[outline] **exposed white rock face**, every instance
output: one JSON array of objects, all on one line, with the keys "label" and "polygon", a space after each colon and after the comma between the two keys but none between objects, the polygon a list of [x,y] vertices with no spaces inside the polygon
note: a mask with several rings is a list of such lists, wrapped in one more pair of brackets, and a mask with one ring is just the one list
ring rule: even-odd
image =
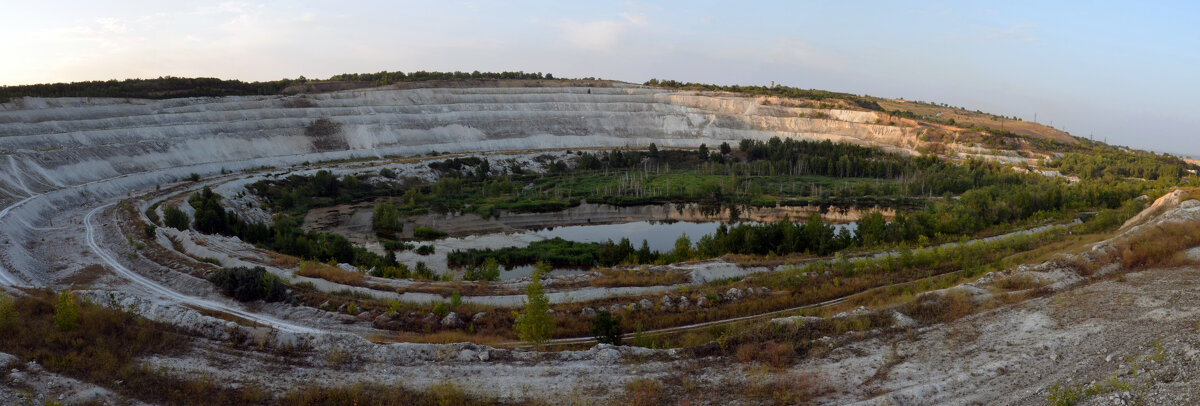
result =
[{"label": "exposed white rock face", "polygon": [[[875,125],[875,112],[822,109],[831,119],[806,118],[811,109],[778,106],[778,101],[713,93],[682,92],[620,84],[610,87],[544,87],[403,89],[377,88],[291,96],[258,96],[156,100],[89,98],[19,98],[0,105],[0,242],[0,285],[46,285],[44,273],[53,263],[30,254],[30,244],[63,213],[113,202],[136,191],[171,185],[194,173],[203,176],[268,167],[287,168],[306,162],[428,153],[627,146],[691,147],[775,136],[876,145],[908,153],[917,146],[917,128]],[[312,125],[323,118],[334,123],[317,132]]]},{"label": "exposed white rock face", "polygon": [[[134,173],[156,174],[143,183],[160,183],[195,172],[204,174],[267,165],[277,166],[326,159],[421,153],[432,151],[489,151],[533,148],[644,145],[655,142],[662,146],[685,146],[777,136],[869,143],[903,149],[916,147],[915,129],[876,125],[874,112],[825,110],[833,119],[800,118],[810,109],[762,105],[760,98],[717,96],[627,86],[611,88],[557,88],[369,89],[307,95],[143,100],[87,98],[23,98],[0,104],[0,152],[8,156],[0,172],[9,175],[0,180],[0,200],[14,201],[29,194]],[[305,127],[324,117],[341,126],[335,135],[307,136]],[[300,97],[312,103],[294,103]]]}]

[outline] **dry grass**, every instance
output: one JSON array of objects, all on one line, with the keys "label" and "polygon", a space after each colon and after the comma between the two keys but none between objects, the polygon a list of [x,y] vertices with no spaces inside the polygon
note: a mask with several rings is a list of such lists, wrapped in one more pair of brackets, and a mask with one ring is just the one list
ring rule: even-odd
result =
[{"label": "dry grass", "polygon": [[[118,309],[107,308],[74,298],[71,294],[57,294],[47,290],[26,292],[25,296],[15,299],[0,295],[0,350],[18,357],[21,363],[34,361],[51,371],[104,387],[125,397],[153,404],[263,404],[270,399],[251,386],[233,390],[203,377],[189,378],[175,377],[141,365],[139,358],[156,354],[168,356],[189,350],[190,341],[172,326],[147,320]],[[74,305],[76,321],[68,327],[57,322],[59,311],[67,301]]]},{"label": "dry grass", "polygon": [[1172,222],[1143,230],[1136,235],[1125,238],[1118,244],[1122,265],[1126,268],[1144,268],[1160,266],[1173,266],[1182,265],[1180,253],[1200,244],[1200,225],[1189,223]]},{"label": "dry grass", "polygon": [[458,330],[445,330],[427,334],[407,335],[393,338],[399,338],[402,342],[444,344],[468,342],[487,346],[500,347],[512,342],[516,337],[511,336],[480,334],[473,334]]},{"label": "dry grass", "polygon": [[96,264],[92,264],[75,271],[58,282],[74,288],[84,288],[89,286],[102,276],[109,273],[107,269],[100,265]]},{"label": "dry grass", "polygon": [[299,266],[300,262],[300,259],[296,257],[279,253],[274,251],[265,251],[265,252],[269,259],[267,265],[282,269],[287,269]]},{"label": "dry grass", "polygon": [[667,398],[663,384],[657,380],[646,378],[637,378],[627,383],[624,388],[625,392],[624,396],[619,404],[630,406],[657,406],[667,403]]},{"label": "dry grass", "polygon": [[346,271],[330,265],[313,261],[301,261],[296,274],[302,276],[322,279],[339,284],[364,287],[367,286],[366,278],[362,273]]},{"label": "dry grass", "polygon": [[1181,202],[1191,200],[1200,200],[1200,188],[1192,188],[1188,189],[1184,189],[1184,194],[1180,200]]},{"label": "dry grass", "polygon": [[1041,288],[1047,284],[1047,283],[1032,275],[1026,274],[1020,274],[996,280],[994,284],[996,288],[1006,291],[1018,291]]},{"label": "dry grass", "polygon": [[973,313],[976,309],[968,292],[958,289],[952,289],[939,294],[931,294],[923,295],[903,308],[904,313],[923,324],[932,324],[949,322]]},{"label": "dry grass", "polygon": [[678,284],[687,282],[689,278],[688,274],[684,272],[675,272],[653,271],[643,269],[625,270],[603,269],[598,271],[600,275],[588,283],[592,286],[605,287],[661,286]]},{"label": "dry grass", "polygon": [[1040,245],[1035,249],[1004,259],[1005,263],[1017,265],[1022,264],[1039,264],[1048,261],[1061,254],[1077,254],[1090,250],[1094,243],[1100,242],[1112,237],[1113,233],[1109,232],[1105,233],[1096,233],[1081,235],[1074,235],[1072,240],[1067,240],[1050,242]]},{"label": "dry grass", "polygon": [[470,395],[451,382],[443,382],[431,386],[422,391],[410,390],[397,385],[367,384],[357,384],[348,386],[329,388],[312,386],[287,394],[277,403],[289,405],[432,405],[442,406],[463,405],[499,405],[504,403],[494,399],[482,398]]},{"label": "dry grass", "polygon": [[754,373],[750,380],[737,394],[752,404],[779,405],[798,405],[809,404],[816,398],[832,392],[833,388],[823,377],[813,373],[792,372],[783,374]]},{"label": "dry grass", "polygon": [[795,352],[795,348],[794,344],[781,342],[773,340],[762,342],[751,342],[740,344],[735,351],[736,357],[739,361],[744,363],[755,362],[761,363],[776,368],[785,368],[791,365]]}]

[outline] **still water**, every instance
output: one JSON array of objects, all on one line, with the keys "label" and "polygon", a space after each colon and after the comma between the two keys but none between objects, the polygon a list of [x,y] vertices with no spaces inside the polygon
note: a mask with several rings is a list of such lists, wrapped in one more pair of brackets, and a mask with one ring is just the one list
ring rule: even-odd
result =
[{"label": "still water", "polygon": [[[686,234],[694,244],[702,236],[715,233],[721,222],[687,222],[683,221],[669,222],[647,221],[636,221],[627,223],[615,224],[565,226],[535,231],[527,231],[526,233],[537,235],[548,239],[557,237],[566,240],[580,242],[604,242],[610,240],[617,242],[627,237],[636,248],[640,248],[643,240],[647,242],[651,250],[662,252],[673,250],[677,239]],[[844,229],[853,234],[857,225],[852,222],[845,224],[834,224],[835,232]],[[756,223],[737,223],[741,224],[758,224]]]},{"label": "still water", "polygon": [[[714,233],[722,222],[648,221],[635,221],[626,223],[614,224],[566,226],[522,232],[550,239],[555,237],[578,242],[604,242],[610,240],[617,242],[622,238],[628,238],[635,248],[640,248],[644,239],[652,251],[667,252],[673,250],[677,239],[686,234],[693,244],[703,236]],[[534,265],[524,265],[502,270],[500,280],[516,279],[531,275],[534,269]],[[556,275],[568,275],[588,272],[584,269],[556,268],[550,273]],[[853,234],[857,223],[851,222],[846,224],[833,224],[836,233],[843,229]],[[755,222],[743,222],[738,224],[759,224]]]}]

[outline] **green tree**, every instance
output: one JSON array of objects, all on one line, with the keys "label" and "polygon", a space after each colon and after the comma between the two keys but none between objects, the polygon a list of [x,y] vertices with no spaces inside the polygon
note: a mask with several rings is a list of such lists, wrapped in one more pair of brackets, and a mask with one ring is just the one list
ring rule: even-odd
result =
[{"label": "green tree", "polygon": [[358,188],[358,181],[357,177],[351,174],[348,174],[343,177],[342,182],[342,186],[349,190],[353,191]]},{"label": "green tree", "polygon": [[880,211],[872,210],[857,222],[856,234],[864,245],[869,246],[883,242],[886,237],[887,229],[887,223]]},{"label": "green tree", "polygon": [[599,343],[617,345],[621,345],[621,336],[622,330],[620,326],[622,319],[619,315],[615,317],[608,311],[604,310],[600,310],[592,320],[592,334]]},{"label": "green tree", "polygon": [[164,223],[166,226],[174,228],[181,231],[186,231],[189,227],[190,221],[186,213],[174,206],[166,206],[164,209]]},{"label": "green tree", "polygon": [[16,325],[18,315],[14,306],[15,304],[13,298],[3,291],[0,291],[0,332],[8,331],[15,327]]},{"label": "green tree", "polygon": [[649,156],[652,158],[658,158],[659,156],[659,150],[656,144],[654,143],[650,143],[649,148]]},{"label": "green tree", "polygon": [[722,155],[726,155],[730,154],[732,150],[730,144],[729,146],[728,142],[723,142],[719,147],[720,152]]},{"label": "green tree", "polygon": [[60,294],[54,306],[55,314],[53,319],[55,327],[61,331],[71,331],[78,327],[79,310],[78,305],[72,293],[64,289]]},{"label": "green tree", "polygon": [[221,196],[214,193],[209,187],[205,187],[202,191],[194,194],[189,199],[189,203],[195,210],[193,214],[193,225],[196,230],[203,233],[229,235],[230,233],[227,215],[225,211],[221,206],[219,202]]},{"label": "green tree", "polygon": [[694,254],[690,238],[686,234],[682,234],[676,241],[672,252],[673,260],[676,261],[683,261],[691,259]]},{"label": "green tree", "polygon": [[541,275],[551,269],[549,265],[543,262],[539,262],[526,289],[526,298],[523,310],[516,320],[514,325],[521,340],[538,348],[551,336],[555,327],[555,320],[549,313],[549,302],[541,282]]}]

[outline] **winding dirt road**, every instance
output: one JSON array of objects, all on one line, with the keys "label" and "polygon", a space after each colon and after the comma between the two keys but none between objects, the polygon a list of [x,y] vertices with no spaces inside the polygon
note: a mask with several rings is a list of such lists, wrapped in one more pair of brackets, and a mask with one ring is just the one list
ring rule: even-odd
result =
[{"label": "winding dirt road", "polygon": [[320,333],[320,330],[294,324],[271,317],[249,312],[220,303],[183,294],[159,284],[127,268],[121,264],[108,252],[101,248],[96,241],[95,230],[92,220],[95,214],[114,204],[110,203],[95,208],[88,212],[84,219],[87,243],[92,252],[99,256],[106,264],[120,276],[125,278],[138,285],[148,292],[173,301],[201,308],[230,314],[284,331],[313,334]]}]

